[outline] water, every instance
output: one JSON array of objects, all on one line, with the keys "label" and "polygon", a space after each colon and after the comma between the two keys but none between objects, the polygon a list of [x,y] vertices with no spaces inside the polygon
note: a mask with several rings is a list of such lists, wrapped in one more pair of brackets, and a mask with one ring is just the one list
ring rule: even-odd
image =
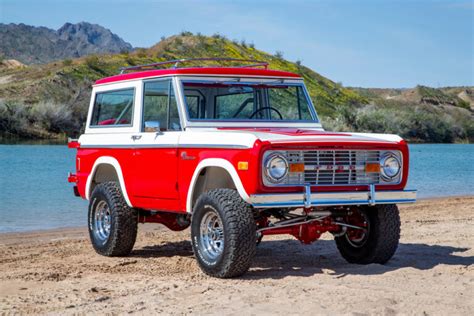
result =
[{"label": "water", "polygon": [[[85,226],[87,219],[87,202],[74,196],[72,190],[72,185],[67,183],[67,173],[74,170],[75,150],[59,145],[0,145],[0,232],[24,231],[62,227]],[[417,188],[419,198],[474,194],[474,145],[460,145],[446,144],[430,145],[411,145],[410,174],[407,188]]]},{"label": "water", "polygon": [[422,198],[464,195],[474,195],[474,144],[418,144],[416,145],[410,145],[410,171],[407,188],[413,188],[418,190],[418,198]]},{"label": "water", "polygon": [[59,145],[0,145],[0,232],[24,231],[63,227],[80,226],[85,225],[87,218],[87,202],[73,195],[72,185],[67,182],[67,173],[75,169],[75,150]]}]

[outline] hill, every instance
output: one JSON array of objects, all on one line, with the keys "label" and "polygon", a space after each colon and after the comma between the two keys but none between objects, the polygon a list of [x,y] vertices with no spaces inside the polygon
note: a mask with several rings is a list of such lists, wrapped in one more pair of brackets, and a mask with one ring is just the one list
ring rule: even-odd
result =
[{"label": "hill", "polygon": [[[0,107],[0,127],[4,134],[30,138],[35,137],[42,138],[57,137],[63,132],[74,137],[79,133],[85,120],[90,94],[90,85],[96,80],[103,77],[117,74],[120,67],[190,57],[225,57],[262,60],[270,62],[270,68],[295,72],[304,76],[310,95],[314,99],[319,114],[329,116],[334,115],[338,106],[364,104],[369,101],[356,92],[344,88],[299,63],[294,63],[256,49],[253,45],[231,41],[219,35],[211,37],[184,33],[164,39],[150,49],[139,49],[130,53],[94,55],[76,59],[69,59],[42,65],[33,65],[26,68],[8,68],[0,69],[0,100],[3,100],[3,116]],[[13,117],[19,118],[23,122],[30,122],[29,126],[8,120]],[[54,118],[57,113],[58,119]]]},{"label": "hill", "polygon": [[38,27],[21,24],[4,24],[0,23],[0,56],[7,58],[12,58],[26,64],[35,64],[44,63],[69,58],[76,58],[90,54],[105,53],[118,53],[122,51],[129,51],[133,49],[131,45],[109,30],[99,25],[83,22],[75,24],[67,23],[57,30],[53,30],[45,27]]},{"label": "hill", "polygon": [[[415,87],[418,94],[412,97],[406,89],[374,89],[346,88],[306,67],[298,61],[292,62],[284,59],[282,54],[270,54],[257,49],[254,45],[244,42],[232,41],[218,34],[211,36],[182,32],[181,34],[162,39],[159,43],[147,49],[141,48],[129,53],[91,55],[75,59],[67,59],[43,65],[35,65],[19,68],[0,68],[0,134],[9,137],[32,138],[64,138],[66,134],[70,136],[77,136],[83,128],[87,111],[90,94],[90,85],[96,80],[103,77],[117,74],[120,67],[156,62],[173,59],[196,57],[226,57],[246,59],[256,59],[269,62],[271,68],[299,73],[303,77],[325,129],[339,131],[383,132],[396,133],[413,141],[436,142],[474,141],[474,127],[471,110],[466,108],[465,98],[472,96],[472,88],[461,89],[457,88],[433,89],[425,87]],[[442,93],[442,96],[430,96],[435,93]],[[453,98],[444,100],[444,94]],[[439,100],[438,104],[432,100]]]},{"label": "hill", "polygon": [[472,142],[474,138],[474,104],[473,100],[474,92],[474,87],[456,87],[434,88],[423,86],[407,89],[350,88],[371,101],[367,104],[352,111],[340,111],[335,119],[328,119],[327,127],[334,130],[352,130],[373,132],[396,133],[413,142],[435,142],[440,143],[463,142]]}]

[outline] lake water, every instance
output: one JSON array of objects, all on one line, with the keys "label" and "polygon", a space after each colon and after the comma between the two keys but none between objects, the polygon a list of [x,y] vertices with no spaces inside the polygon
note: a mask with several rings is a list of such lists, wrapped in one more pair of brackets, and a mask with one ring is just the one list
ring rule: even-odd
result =
[{"label": "lake water", "polygon": [[[72,190],[72,184],[67,183],[67,173],[74,170],[75,150],[59,145],[0,145],[0,232],[26,231],[52,228],[78,226],[85,226],[87,219],[87,202],[74,196]],[[407,188],[418,188],[418,198],[464,195],[474,195],[474,145],[460,144],[423,144],[410,146],[410,159],[411,169]]]}]

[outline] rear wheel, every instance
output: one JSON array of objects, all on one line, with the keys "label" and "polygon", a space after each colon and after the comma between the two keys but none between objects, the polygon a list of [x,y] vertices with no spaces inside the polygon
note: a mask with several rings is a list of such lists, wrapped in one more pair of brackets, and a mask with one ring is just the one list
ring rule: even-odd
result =
[{"label": "rear wheel", "polygon": [[244,202],[235,190],[227,189],[217,189],[204,193],[199,197],[193,210],[191,229],[192,246],[199,265],[206,274],[221,278],[228,278],[242,275],[248,270],[256,251],[256,226],[252,210],[248,204]]},{"label": "rear wheel", "polygon": [[126,203],[119,185],[117,182],[105,182],[97,185],[94,189],[90,200],[88,221],[89,227],[89,233],[92,244],[97,253],[106,256],[126,256],[132,251],[136,238],[137,234],[138,214],[136,210],[130,207]]},{"label": "rear wheel", "polygon": [[365,264],[378,263],[382,264],[387,262],[394,254],[398,246],[400,235],[400,221],[398,207],[393,204],[388,205],[378,205],[374,207],[362,207],[353,211],[350,215],[345,218],[345,223],[364,228],[364,230],[351,228],[347,228],[346,233],[335,238],[336,244],[342,256],[350,263]]}]

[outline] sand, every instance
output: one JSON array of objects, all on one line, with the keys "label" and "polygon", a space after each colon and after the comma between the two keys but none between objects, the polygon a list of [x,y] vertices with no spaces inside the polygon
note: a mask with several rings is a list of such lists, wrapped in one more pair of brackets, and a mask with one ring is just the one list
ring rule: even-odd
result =
[{"label": "sand", "polygon": [[339,254],[330,235],[324,235],[322,239],[308,246],[286,236],[266,238],[259,247],[251,270],[241,278],[224,280],[207,277],[199,269],[194,259],[189,240],[189,230],[178,233],[168,231],[157,225],[141,225],[138,239],[132,254],[125,258],[108,258],[97,255],[90,245],[85,228],[65,229],[30,233],[0,234],[0,313],[83,314],[111,313],[168,314],[227,314],[232,315],[273,314],[384,314],[473,315],[474,308],[474,197],[423,200],[413,205],[401,206],[402,234],[399,249],[392,260],[386,265],[355,265],[346,263]]}]

